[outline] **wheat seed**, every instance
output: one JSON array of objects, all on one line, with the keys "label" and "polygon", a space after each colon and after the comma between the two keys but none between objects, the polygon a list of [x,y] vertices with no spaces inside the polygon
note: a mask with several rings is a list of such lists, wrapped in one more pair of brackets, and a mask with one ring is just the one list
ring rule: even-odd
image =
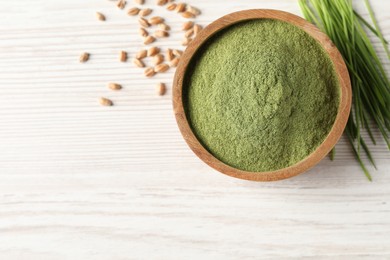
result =
[{"label": "wheat seed", "polygon": [[116,4],[119,9],[124,9],[126,4],[126,1],[124,0],[118,0],[117,4]]},{"label": "wheat seed", "polygon": [[150,18],[148,21],[148,23],[152,25],[156,25],[164,22],[164,19],[163,18],[159,16],[157,16]]},{"label": "wheat seed", "polygon": [[160,23],[159,25],[158,23],[158,28],[164,31],[170,31],[171,30],[170,26],[169,26],[164,23]]},{"label": "wheat seed", "polygon": [[151,47],[147,52],[147,56],[154,56],[160,52],[160,49],[157,47]]},{"label": "wheat seed", "polygon": [[161,96],[165,94],[166,92],[166,85],[163,83],[159,83],[156,87],[157,94]]},{"label": "wheat seed", "polygon": [[190,38],[184,38],[182,42],[183,47],[184,46],[188,46],[188,44],[193,40]]},{"label": "wheat seed", "polygon": [[109,83],[108,86],[109,89],[114,90],[118,90],[122,89],[122,86],[120,84],[114,83]]},{"label": "wheat seed", "polygon": [[153,63],[155,66],[161,64],[164,60],[164,56],[162,54],[158,54],[156,55],[155,55],[153,59]]},{"label": "wheat seed", "polygon": [[129,14],[127,15],[133,16],[137,15],[138,13],[139,15],[140,9],[136,7],[132,7],[134,8],[130,8],[127,13]]},{"label": "wheat seed", "polygon": [[135,58],[134,60],[133,58],[133,62],[137,67],[141,68],[145,67],[145,64],[139,59]]},{"label": "wheat seed", "polygon": [[106,19],[106,18],[102,13],[98,12],[96,12],[96,16],[98,20],[103,21],[107,20]]},{"label": "wheat seed", "polygon": [[126,62],[127,60],[127,52],[123,51],[121,51],[119,57],[120,61],[122,62]]},{"label": "wheat seed", "polygon": [[145,37],[149,35],[150,34],[146,31],[147,30],[143,28],[139,28],[139,34],[140,36]]},{"label": "wheat seed", "polygon": [[188,18],[193,18],[196,16],[192,13],[187,11],[185,13],[184,11],[181,15],[183,16],[181,17]]},{"label": "wheat seed", "polygon": [[82,53],[79,59],[80,62],[83,63],[89,60],[90,54],[86,52]]},{"label": "wheat seed", "polygon": [[177,66],[179,62],[180,58],[177,57],[173,59],[170,63],[171,67],[177,67]]},{"label": "wheat seed", "polygon": [[183,51],[175,49],[174,48],[173,53],[174,55],[180,57],[183,53]]},{"label": "wheat seed", "polygon": [[166,53],[166,56],[168,61],[172,61],[175,57],[175,55],[173,53],[172,49],[168,49]]},{"label": "wheat seed", "polygon": [[189,29],[193,28],[194,24],[194,22],[190,21],[185,22],[182,26],[182,30],[185,31],[189,30]]},{"label": "wheat seed", "polygon": [[102,97],[99,99],[99,103],[103,106],[113,106],[113,102],[109,99]]},{"label": "wheat seed", "polygon": [[156,74],[153,68],[149,67],[145,69],[144,74],[146,77],[152,77]]},{"label": "wheat seed", "polygon": [[147,36],[144,40],[144,44],[147,45],[152,43],[157,39],[155,37],[148,35],[150,36]]},{"label": "wheat seed", "polygon": [[167,4],[168,1],[166,0],[157,0],[157,5],[162,6],[166,4]]},{"label": "wheat seed", "polygon": [[151,14],[153,10],[149,8],[145,8],[147,9],[142,9],[139,13],[139,15],[144,17],[149,15]]},{"label": "wheat seed", "polygon": [[147,50],[143,50],[145,49],[141,50],[136,54],[136,58],[140,60],[146,57],[147,57]]},{"label": "wheat seed", "polygon": [[184,3],[178,3],[176,6],[175,11],[179,13],[184,12],[186,8],[186,4]]},{"label": "wheat seed", "polygon": [[155,30],[154,36],[158,38],[162,38],[170,36],[169,35],[169,33],[165,31],[161,30],[157,30],[156,32]]},{"label": "wheat seed", "polygon": [[143,18],[139,18],[138,21],[141,26],[146,28],[149,27],[150,27],[150,25],[147,20]]},{"label": "wheat seed", "polygon": [[177,5],[178,4],[172,3],[168,5],[166,9],[170,11],[172,11],[176,9]]},{"label": "wheat seed", "polygon": [[197,24],[193,27],[194,32],[194,36],[197,36],[200,31],[202,30],[202,26],[201,26]]},{"label": "wheat seed", "polygon": [[155,72],[157,73],[161,73],[165,72],[169,69],[169,65],[164,63],[157,65],[154,69]]},{"label": "wheat seed", "polygon": [[187,9],[186,10],[196,16],[200,15],[201,13],[201,11],[199,9],[192,6],[187,6]]},{"label": "wheat seed", "polygon": [[185,37],[189,38],[187,37],[191,37],[194,33],[194,29],[193,28],[191,29],[187,31],[186,30]]}]

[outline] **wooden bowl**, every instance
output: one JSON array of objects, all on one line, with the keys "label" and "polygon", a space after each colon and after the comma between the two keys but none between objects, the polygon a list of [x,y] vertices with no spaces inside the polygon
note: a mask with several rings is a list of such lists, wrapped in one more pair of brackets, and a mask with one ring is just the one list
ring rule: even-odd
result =
[{"label": "wooden bowl", "polygon": [[[283,11],[262,9],[249,10],[241,11],[229,14],[215,21],[202,30],[194,40],[189,45],[183,54],[180,61],[175,74],[173,86],[173,106],[176,120],[182,135],[189,146],[198,157],[213,168],[227,175],[238,178],[256,181],[273,181],[280,180],[295,176],[309,169],[318,163],[330,152],[341,136],[346,125],[350,112],[352,95],[349,74],[346,66],[341,55],[338,50],[328,37],[312,24],[297,16]],[[299,162],[289,167],[277,170],[264,172],[252,172],[236,169],[224,163],[216,158],[202,146],[194,134],[187,120],[183,103],[183,83],[187,68],[193,56],[203,43],[219,31],[236,23],[247,20],[264,19],[264,18],[281,20],[294,25],[302,29],[319,42],[326,51],[333,62],[340,84],[340,101],[334,125],[328,135],[320,146],[312,153],[307,157]]]}]

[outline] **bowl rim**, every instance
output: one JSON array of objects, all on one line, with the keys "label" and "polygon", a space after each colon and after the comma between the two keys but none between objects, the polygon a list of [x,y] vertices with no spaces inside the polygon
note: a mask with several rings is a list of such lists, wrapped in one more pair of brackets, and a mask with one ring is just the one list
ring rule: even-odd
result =
[{"label": "bowl rim", "polygon": [[[224,174],[237,178],[255,181],[273,181],[280,180],[292,177],[302,173],[319,163],[333,148],[341,136],[347,123],[351,108],[352,96],[351,84],[347,68],[339,51],[326,34],[322,33],[317,27],[300,17],[290,13],[278,10],[268,9],[249,9],[228,14],[216,20],[203,29],[187,47],[182,55],[174,76],[172,98],[174,114],[181,133],[186,142],[192,151],[203,161],[211,167]],[[254,20],[257,19],[274,19],[284,21],[301,28],[317,41],[322,46],[329,56],[334,66],[339,81],[340,89],[340,101],[335,121],[330,131],[327,136],[317,149],[302,160],[291,166],[273,171],[255,172],[241,170],[228,165],[213,156],[199,141],[192,130],[186,116],[183,101],[183,84],[187,68],[190,63],[193,56],[197,51],[208,39],[221,30],[226,28],[234,24],[248,20]]]}]

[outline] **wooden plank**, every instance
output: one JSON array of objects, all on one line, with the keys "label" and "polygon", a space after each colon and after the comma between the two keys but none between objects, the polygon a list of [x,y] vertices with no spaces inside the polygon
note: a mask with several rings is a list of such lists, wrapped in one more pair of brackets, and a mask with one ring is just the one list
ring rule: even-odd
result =
[{"label": "wooden plank", "polygon": [[[115,7],[115,2],[99,0],[35,1],[21,0],[17,1],[0,1],[0,86],[2,100],[0,106],[0,259],[199,259],[307,258],[322,259],[390,259],[390,164],[389,153],[382,140],[372,148],[379,170],[373,172],[373,184],[365,179],[344,139],[339,142],[335,161],[324,160],[309,172],[293,179],[272,183],[256,183],[229,178],[212,170],[193,155],[181,137],[175,122],[170,99],[173,70],[151,79],[144,79],[141,70],[128,63],[118,63],[118,51],[125,50],[134,55],[142,46],[137,30],[137,21]],[[271,8],[301,14],[295,0],[191,1],[204,12],[198,20],[203,26],[227,13],[250,8]],[[180,48],[182,19],[159,7],[154,14],[166,17],[172,28],[172,36],[157,43],[163,48]],[[386,39],[390,39],[389,1],[370,0]],[[156,96],[154,86],[161,81],[168,84],[168,94],[162,97]],[[115,101],[115,106],[109,108],[98,106],[97,98],[105,95]],[[107,82],[118,82],[125,88],[119,92],[108,91]],[[79,64],[78,57],[85,50],[92,54],[89,63]],[[108,20],[102,24],[95,18],[95,11],[103,12]],[[357,1],[364,17],[368,17],[363,5]],[[378,40],[376,44],[383,60],[384,53]],[[388,59],[385,63],[388,73],[390,64]],[[154,6],[150,0],[146,6]]]}]

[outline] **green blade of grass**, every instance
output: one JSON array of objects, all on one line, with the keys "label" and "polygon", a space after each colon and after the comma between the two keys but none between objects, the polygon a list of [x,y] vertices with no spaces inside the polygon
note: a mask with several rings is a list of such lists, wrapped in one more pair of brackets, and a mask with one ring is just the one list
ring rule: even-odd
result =
[{"label": "green blade of grass", "polygon": [[384,49],[387,54],[388,59],[390,59],[390,52],[386,45],[386,43],[382,34],[380,30],[376,20],[372,9],[370,4],[368,0],[364,0],[367,8],[369,12],[372,21],[373,21],[376,31],[378,34],[378,36],[382,43]]},{"label": "green blade of grass", "polygon": [[[368,29],[378,37],[379,37],[380,34],[378,33],[376,29],[369,24],[366,19],[365,19],[359,14],[355,11],[354,12],[355,16],[365,25]],[[388,45],[388,41],[384,39],[385,44]]]}]

